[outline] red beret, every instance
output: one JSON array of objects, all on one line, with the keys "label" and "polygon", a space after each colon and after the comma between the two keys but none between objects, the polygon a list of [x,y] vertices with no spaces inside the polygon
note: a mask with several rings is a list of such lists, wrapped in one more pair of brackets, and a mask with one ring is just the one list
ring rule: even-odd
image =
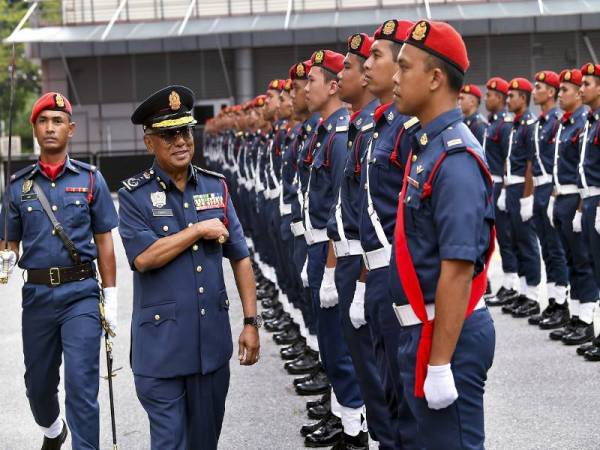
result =
[{"label": "red beret", "polygon": [[304,61],[296,63],[290,69],[289,73],[292,80],[306,80],[312,66],[312,62],[309,60]]},{"label": "red beret", "polygon": [[313,67],[320,67],[331,72],[336,75],[343,69],[344,60],[345,56],[330,50],[319,50],[314,52],[311,58],[311,60]]},{"label": "red beret", "polygon": [[348,52],[356,55],[366,59],[369,57],[372,44],[375,40],[373,38],[364,33],[359,33],[351,35],[348,39],[347,48],[348,46]]},{"label": "red beret", "polygon": [[41,112],[45,110],[60,111],[64,112],[72,116],[72,107],[68,99],[60,93],[54,92],[50,92],[43,95],[37,100],[33,106],[30,121],[33,125]]},{"label": "red beret", "polygon": [[530,81],[525,78],[519,77],[512,79],[509,84],[509,90],[518,90],[531,93],[533,90],[533,86]]},{"label": "red beret", "polygon": [[569,82],[578,86],[580,86],[582,82],[582,72],[578,69],[564,69],[560,74],[560,82]]},{"label": "red beret", "polygon": [[374,34],[374,40],[384,39],[389,40],[401,44],[403,44],[407,36],[408,32],[414,24],[413,22],[402,20],[397,20],[393,19],[385,22],[379,27],[376,30]]},{"label": "red beret", "polygon": [[405,43],[415,46],[445,61],[457,69],[463,74],[466,72],[469,66],[469,61],[466,46],[460,34],[450,25],[444,22],[421,20],[413,25],[408,32],[406,38]]},{"label": "red beret", "polygon": [[583,65],[581,69],[582,75],[592,75],[598,77],[600,77],[600,64],[594,64],[590,62]]},{"label": "red beret", "polygon": [[507,95],[508,93],[508,89],[509,85],[507,81],[502,78],[498,77],[491,77],[486,84],[486,88],[489,90],[494,90],[503,94],[503,95]]},{"label": "red beret", "polygon": [[560,81],[557,73],[553,71],[546,70],[538,72],[535,76],[535,80],[546,84],[557,89],[559,88]]},{"label": "red beret", "polygon": [[481,92],[479,88],[476,85],[472,84],[465,84],[461,89],[460,93],[470,94],[478,98],[479,99],[481,99]]},{"label": "red beret", "polygon": [[277,79],[273,79],[269,84],[267,90],[275,90],[280,92],[284,90],[285,86],[285,80]]}]

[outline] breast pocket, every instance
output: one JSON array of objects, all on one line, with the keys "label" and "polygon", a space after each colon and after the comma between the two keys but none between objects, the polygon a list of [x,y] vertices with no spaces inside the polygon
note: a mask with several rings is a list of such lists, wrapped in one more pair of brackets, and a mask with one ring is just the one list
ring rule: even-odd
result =
[{"label": "breast pocket", "polygon": [[311,191],[316,192],[323,190],[327,184],[328,173],[324,165],[324,161],[319,157],[314,160],[312,166],[312,171],[311,176],[310,187]]},{"label": "breast pocket", "polygon": [[178,232],[179,230],[179,225],[174,217],[152,217],[151,224],[152,229],[158,236],[162,237],[169,236]]},{"label": "breast pocket", "polygon": [[89,206],[85,198],[73,196],[65,198],[64,203],[64,221],[66,225],[72,228],[77,228],[87,226],[90,224],[90,217]]},{"label": "breast pocket", "polygon": [[369,183],[370,191],[373,196],[377,196],[384,197],[390,194],[389,189],[390,181],[389,177],[393,174],[388,154],[377,153],[371,157],[368,163],[369,173]]},{"label": "breast pocket", "polygon": [[[197,211],[198,222],[200,222],[212,219],[218,219],[222,221],[224,218],[224,208],[214,208],[210,209]],[[210,254],[214,254],[219,253],[222,249],[222,245],[215,240],[202,240],[201,242],[206,253]]]},{"label": "breast pocket", "polygon": [[176,302],[167,302],[159,304],[143,307],[141,312],[139,325],[140,327],[149,326],[158,327],[169,321],[176,322]]},{"label": "breast pocket", "polygon": [[39,201],[35,200],[36,201],[26,201],[21,204],[21,214],[23,229],[23,239],[36,236],[42,229],[44,221],[48,220],[45,216],[45,214]]},{"label": "breast pocket", "polygon": [[426,213],[426,201],[421,199],[421,190],[409,185],[407,187],[407,191],[404,204],[405,210],[404,208],[405,231],[407,235],[419,236],[420,237],[424,235],[423,225],[424,227],[424,217]]}]

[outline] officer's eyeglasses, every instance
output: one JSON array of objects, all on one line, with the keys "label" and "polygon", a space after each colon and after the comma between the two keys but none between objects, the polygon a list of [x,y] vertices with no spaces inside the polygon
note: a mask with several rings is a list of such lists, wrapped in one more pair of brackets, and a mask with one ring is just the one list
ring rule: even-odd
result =
[{"label": "officer's eyeglasses", "polygon": [[159,137],[169,144],[174,144],[180,136],[187,142],[191,141],[193,137],[193,127],[186,127],[184,128],[180,128],[160,131],[149,133],[155,135]]}]

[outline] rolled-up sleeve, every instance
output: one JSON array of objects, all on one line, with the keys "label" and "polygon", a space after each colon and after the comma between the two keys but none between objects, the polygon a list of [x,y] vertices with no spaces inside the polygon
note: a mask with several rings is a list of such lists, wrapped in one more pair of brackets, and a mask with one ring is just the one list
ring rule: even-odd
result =
[{"label": "rolled-up sleeve", "polygon": [[135,270],[134,261],[139,255],[160,238],[151,228],[143,212],[139,207],[134,198],[132,193],[122,188],[118,191],[119,201],[119,232],[122,239],[128,260],[132,269]]},{"label": "rolled-up sleeve", "polygon": [[106,233],[117,227],[119,222],[117,212],[109,189],[103,177],[99,171],[94,172],[95,181],[94,186],[93,199],[90,207],[92,227],[94,234]]},{"label": "rolled-up sleeve", "polygon": [[227,213],[229,238],[225,244],[223,244],[223,256],[231,260],[240,260],[249,256],[249,252],[242,227],[237,215],[230,197],[228,200]]},{"label": "rolled-up sleeve", "polygon": [[22,236],[22,225],[19,204],[16,200],[19,197],[14,193],[18,190],[12,184],[7,193],[2,198],[2,205],[0,211],[0,239],[5,240],[4,232],[5,233],[4,225],[5,221],[5,215],[8,214],[7,225],[7,240],[17,242],[21,240]]}]

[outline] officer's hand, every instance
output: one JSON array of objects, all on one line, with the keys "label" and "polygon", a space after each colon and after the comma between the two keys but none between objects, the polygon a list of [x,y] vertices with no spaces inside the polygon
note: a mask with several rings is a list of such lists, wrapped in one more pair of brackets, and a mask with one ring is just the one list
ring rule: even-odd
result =
[{"label": "officer's hand", "polygon": [[0,272],[7,274],[7,275],[12,273],[16,264],[17,260],[17,256],[15,252],[11,250],[4,250],[0,252]]},{"label": "officer's hand", "polygon": [[335,267],[329,268],[326,267],[325,269],[323,278],[319,292],[320,304],[321,308],[330,308],[336,306],[338,303],[338,296],[337,289],[335,283]]},{"label": "officer's hand", "polygon": [[501,191],[501,192],[497,201],[497,206],[499,210],[505,212],[506,210],[506,190],[503,188]]},{"label": "officer's hand", "polygon": [[574,217],[572,224],[573,232],[576,233],[581,233],[582,231],[582,215],[581,211],[576,211]]},{"label": "officer's hand", "polygon": [[255,364],[259,358],[260,345],[258,329],[252,325],[245,325],[239,338],[239,346],[238,357],[241,365],[247,365],[247,366]]},{"label": "officer's hand", "polygon": [[304,264],[301,274],[301,278],[303,286],[304,288],[309,287],[308,276],[307,270],[308,258],[307,258]]},{"label": "officer's hand", "polygon": [[199,222],[196,225],[198,228],[200,234],[200,238],[207,240],[216,240],[223,236],[226,238],[230,237],[228,231],[222,221],[216,218],[211,219]]},{"label": "officer's hand", "polygon": [[596,208],[595,225],[595,229],[598,235],[599,234],[600,236],[600,205]]},{"label": "officer's hand", "polygon": [[554,213],[555,197],[551,196],[549,200],[549,202],[547,210],[547,216],[549,220],[551,225],[554,227],[554,216],[553,218]]},{"label": "officer's hand", "polygon": [[352,302],[350,306],[349,313],[350,320],[355,329],[358,329],[366,324],[367,322],[365,318],[365,307],[364,303],[365,293],[365,283],[358,281],[356,284],[356,288],[354,296]]},{"label": "officer's hand", "polygon": [[437,366],[428,365],[428,370],[424,385],[424,392],[429,408],[435,410],[444,409],[453,403],[458,397],[450,362],[448,364]]},{"label": "officer's hand", "polygon": [[104,318],[108,326],[113,333],[116,333],[117,327],[118,305],[117,287],[108,287],[103,289],[104,297]]},{"label": "officer's hand", "polygon": [[527,222],[529,220],[533,217],[533,207],[534,199],[533,195],[529,195],[531,196],[525,197],[520,199],[520,212],[521,218],[523,222]]}]

